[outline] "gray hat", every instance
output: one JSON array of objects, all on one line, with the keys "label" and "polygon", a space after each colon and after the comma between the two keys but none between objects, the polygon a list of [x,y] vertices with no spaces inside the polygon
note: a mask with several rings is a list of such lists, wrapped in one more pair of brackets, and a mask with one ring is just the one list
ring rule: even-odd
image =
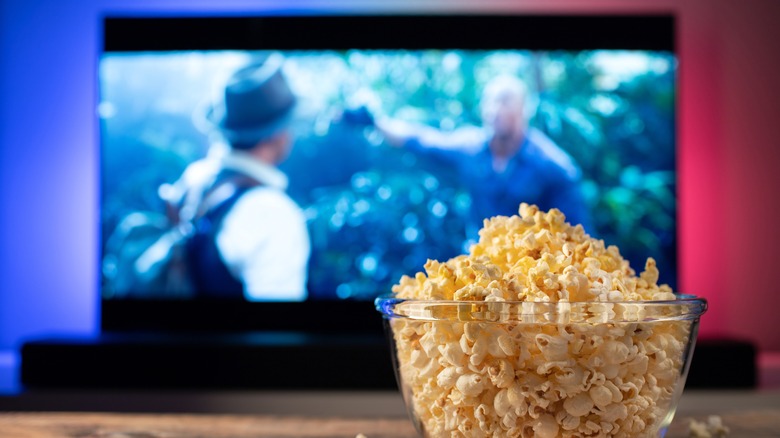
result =
[{"label": "gray hat", "polygon": [[284,60],[281,54],[273,53],[262,59],[238,70],[229,79],[224,92],[224,99],[208,107],[205,114],[206,120],[219,129],[227,141],[235,148],[251,148],[259,142],[271,137],[287,126],[291,121],[296,100],[283,75],[281,69]]}]

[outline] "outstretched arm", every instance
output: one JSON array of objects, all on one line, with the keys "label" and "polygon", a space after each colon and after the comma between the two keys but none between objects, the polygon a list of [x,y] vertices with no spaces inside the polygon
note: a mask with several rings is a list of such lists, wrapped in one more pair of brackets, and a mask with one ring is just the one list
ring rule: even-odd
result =
[{"label": "outstretched arm", "polygon": [[390,118],[376,120],[375,127],[383,136],[388,144],[395,147],[401,147],[445,161],[451,161],[476,151],[484,139],[482,132],[477,128],[463,128],[450,132],[444,132],[425,125]]},{"label": "outstretched arm", "polygon": [[409,140],[416,140],[431,147],[442,148],[446,148],[446,144],[449,140],[446,135],[440,131],[428,126],[422,124],[409,122],[397,119],[387,118],[376,120],[375,125],[376,129],[383,135],[388,144],[395,147],[403,147]]}]

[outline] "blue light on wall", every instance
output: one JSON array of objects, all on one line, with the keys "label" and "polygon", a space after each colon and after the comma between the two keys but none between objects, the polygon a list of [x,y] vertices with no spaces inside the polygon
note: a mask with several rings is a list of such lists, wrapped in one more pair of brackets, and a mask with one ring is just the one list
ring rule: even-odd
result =
[{"label": "blue light on wall", "polygon": [[97,326],[96,271],[97,165],[95,125],[93,118],[95,54],[98,46],[95,15],[89,13],[90,5],[78,2],[34,1],[5,1],[3,5],[0,27],[2,31],[2,75],[0,79],[0,124],[2,128],[0,140],[0,270],[0,346],[15,346],[23,337],[54,331],[94,332]]}]

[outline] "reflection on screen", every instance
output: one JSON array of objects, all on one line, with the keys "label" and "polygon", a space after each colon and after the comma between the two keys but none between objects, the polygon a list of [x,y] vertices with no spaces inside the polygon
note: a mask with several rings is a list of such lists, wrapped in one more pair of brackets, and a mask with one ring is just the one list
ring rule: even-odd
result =
[{"label": "reflection on screen", "polygon": [[[298,101],[290,128],[293,146],[288,158],[279,167],[290,181],[285,193],[298,205],[306,224],[310,250],[305,270],[306,286],[302,296],[245,295],[248,300],[368,300],[388,292],[401,275],[418,272],[427,259],[446,259],[468,251],[485,216],[516,213],[520,201],[561,209],[572,221],[582,223],[589,233],[617,246],[635,269],[641,269],[648,255],[657,259],[662,281],[675,287],[676,217],[675,180],[675,57],[669,52],[631,51],[533,51],[352,50],[284,52],[283,73]],[[164,234],[173,240],[164,190],[176,182],[191,163],[226,151],[225,143],[201,122],[203,107],[220,98],[230,74],[264,53],[233,51],[104,54],[100,60],[102,192],[103,295],[108,299],[195,298],[186,272],[173,280],[138,281],[161,267],[171,269],[165,258],[172,255],[159,245],[157,257],[147,250]],[[513,127],[512,111],[520,109],[527,127]],[[489,89],[497,77],[509,81],[490,96]],[[511,77],[519,80],[525,91],[512,94]],[[520,142],[507,141],[519,129],[524,134]],[[275,262],[296,256],[281,251]]]}]

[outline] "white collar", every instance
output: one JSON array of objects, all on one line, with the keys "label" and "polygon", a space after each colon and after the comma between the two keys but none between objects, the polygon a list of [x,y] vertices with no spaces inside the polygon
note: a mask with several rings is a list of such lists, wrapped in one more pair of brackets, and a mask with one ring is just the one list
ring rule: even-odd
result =
[{"label": "white collar", "polygon": [[220,164],[222,168],[240,171],[268,186],[284,191],[288,185],[288,177],[282,172],[276,168],[259,160],[254,158],[249,154],[245,152],[234,150],[230,150],[220,157]]}]

